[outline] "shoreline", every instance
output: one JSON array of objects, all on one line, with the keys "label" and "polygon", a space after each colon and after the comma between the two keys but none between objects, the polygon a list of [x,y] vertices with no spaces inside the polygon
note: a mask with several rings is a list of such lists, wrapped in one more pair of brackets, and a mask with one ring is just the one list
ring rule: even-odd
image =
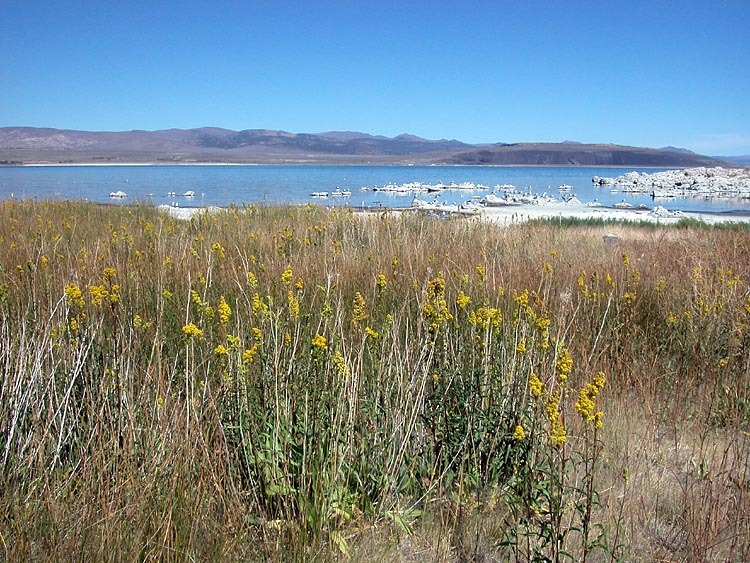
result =
[{"label": "shoreline", "polygon": [[[608,207],[590,207],[583,204],[543,204],[500,207],[486,207],[476,214],[465,217],[507,226],[525,223],[536,220],[570,219],[616,221],[635,223],[641,222],[662,225],[673,225],[683,220],[697,220],[709,225],[731,223],[750,223],[750,211],[735,211],[699,212],[677,211],[664,216],[647,209],[620,209]],[[178,220],[188,220],[203,213],[218,213],[227,209],[219,206],[197,207],[174,207],[167,205],[154,206],[158,211]],[[357,214],[377,214],[385,212],[401,213],[408,212],[425,212],[415,208],[353,208]]]}]

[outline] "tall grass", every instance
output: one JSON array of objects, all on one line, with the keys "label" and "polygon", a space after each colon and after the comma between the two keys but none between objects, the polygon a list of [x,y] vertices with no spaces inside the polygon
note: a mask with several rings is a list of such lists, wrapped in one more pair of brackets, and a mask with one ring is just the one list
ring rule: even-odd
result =
[{"label": "tall grass", "polygon": [[603,225],[525,225],[506,229],[471,221],[441,221],[405,214],[358,215],[315,207],[246,207],[178,223],[144,206],[122,209],[83,204],[26,201],[0,203],[0,510],[0,545],[5,559],[208,560],[422,559],[443,560],[742,560],[750,557],[748,416],[750,412],[750,235],[742,230],[652,229],[606,225],[620,236],[616,245],[603,242]]}]

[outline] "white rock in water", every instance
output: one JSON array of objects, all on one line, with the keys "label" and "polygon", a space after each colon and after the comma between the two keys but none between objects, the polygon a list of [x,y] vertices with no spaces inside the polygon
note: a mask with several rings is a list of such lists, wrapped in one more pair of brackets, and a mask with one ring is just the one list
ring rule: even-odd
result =
[{"label": "white rock in water", "polygon": [[594,184],[605,185],[611,183],[620,186],[623,192],[636,193],[650,193],[655,197],[686,197],[695,196],[707,198],[750,198],[750,170],[699,167],[690,169],[664,171],[651,174],[634,172],[629,172],[613,179],[594,177]]}]

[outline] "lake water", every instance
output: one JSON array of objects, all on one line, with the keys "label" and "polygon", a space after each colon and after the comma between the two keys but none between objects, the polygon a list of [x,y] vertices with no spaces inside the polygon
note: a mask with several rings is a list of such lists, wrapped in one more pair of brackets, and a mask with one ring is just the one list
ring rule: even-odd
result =
[{"label": "lake water", "polygon": [[[750,201],[707,201],[699,199],[679,199],[656,201],[646,194],[611,193],[611,187],[598,188],[592,185],[592,176],[613,177],[632,170],[654,172],[665,169],[647,168],[439,166],[359,166],[183,165],[177,166],[160,165],[156,166],[68,166],[0,167],[0,198],[79,199],[103,203],[128,204],[139,202],[187,207],[240,205],[256,203],[314,203],[329,205],[380,207],[404,207],[410,205],[413,195],[396,195],[373,191],[372,187],[411,182],[433,183],[470,182],[491,187],[512,183],[517,189],[562,197],[557,188],[564,183],[573,187],[570,192],[584,203],[597,199],[606,206],[625,200],[635,205],[662,205],[670,210],[697,211],[750,211]],[[459,203],[489,194],[491,190],[452,190],[443,192],[437,197],[443,203]],[[351,197],[313,198],[311,192],[333,192],[336,188],[352,191]],[[123,191],[128,196],[120,199],[109,198],[109,193]],[[195,197],[171,196],[170,192],[181,194],[189,191],[195,192]],[[426,199],[434,196],[421,195]]]}]

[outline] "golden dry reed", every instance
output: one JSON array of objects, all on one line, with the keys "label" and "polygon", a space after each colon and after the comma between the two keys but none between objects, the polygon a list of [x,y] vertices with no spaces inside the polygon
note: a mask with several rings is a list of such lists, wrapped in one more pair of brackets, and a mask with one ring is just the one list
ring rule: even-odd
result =
[{"label": "golden dry reed", "polygon": [[465,219],[445,221],[414,214],[357,215],[346,209],[251,206],[177,222],[146,206],[119,208],[76,202],[3,201],[0,214],[0,561],[79,559],[164,561],[287,560],[735,561],[750,560],[750,331],[750,233],[691,224],[682,229],[540,224],[500,227]]}]

